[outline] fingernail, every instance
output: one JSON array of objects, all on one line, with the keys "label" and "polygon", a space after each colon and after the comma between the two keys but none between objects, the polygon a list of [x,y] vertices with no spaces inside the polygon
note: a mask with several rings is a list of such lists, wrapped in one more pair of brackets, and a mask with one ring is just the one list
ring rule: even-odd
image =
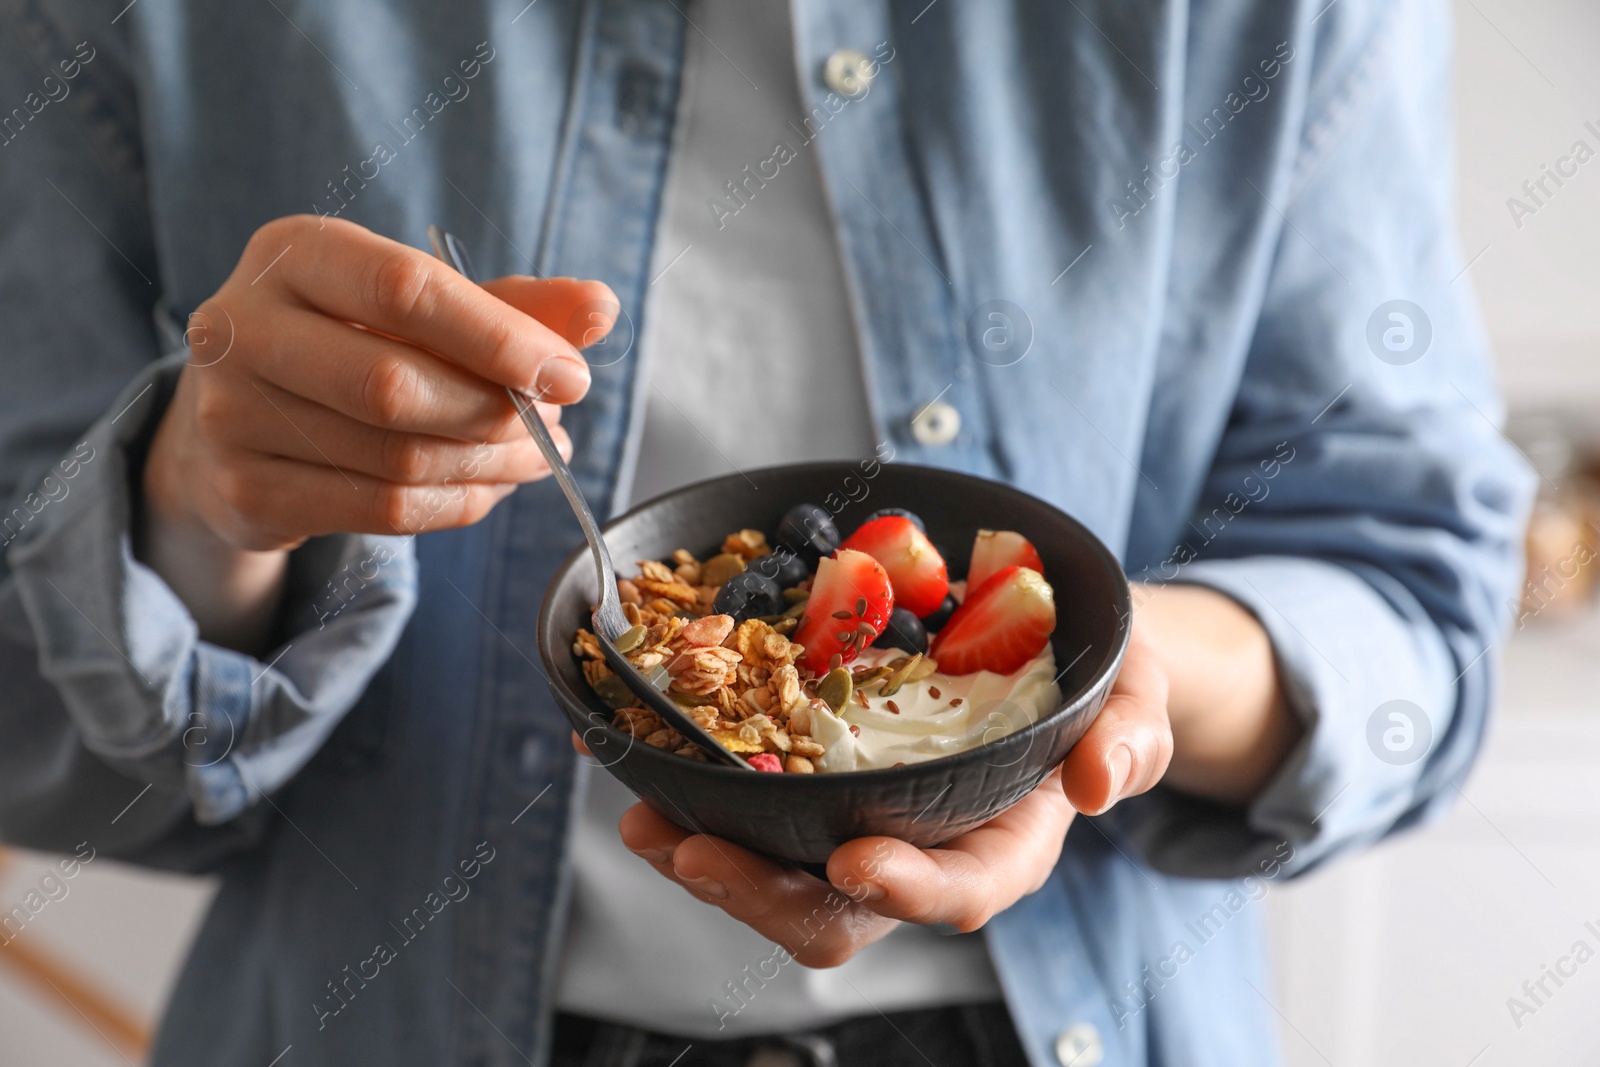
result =
[{"label": "fingernail", "polygon": [[1117,745],[1110,753],[1107,759],[1107,765],[1111,786],[1108,793],[1108,804],[1119,799],[1126,784],[1131,770],[1132,760],[1131,750],[1125,745]]},{"label": "fingernail", "polygon": [[700,878],[686,878],[682,879],[684,883],[704,895],[716,899],[724,899],[729,895],[726,885],[708,877]]},{"label": "fingernail", "polygon": [[589,387],[591,380],[590,372],[585,362],[578,358],[562,355],[548,357],[540,364],[534,383],[534,398],[542,400],[559,397],[575,400],[583,395]]},{"label": "fingernail", "polygon": [[869,881],[862,881],[859,889],[853,896],[859,902],[868,902],[880,900],[886,896],[886,889],[882,886]]},{"label": "fingernail", "polygon": [[636,855],[653,864],[659,864],[669,861],[672,857],[672,852],[667,850],[652,848],[630,850]]}]

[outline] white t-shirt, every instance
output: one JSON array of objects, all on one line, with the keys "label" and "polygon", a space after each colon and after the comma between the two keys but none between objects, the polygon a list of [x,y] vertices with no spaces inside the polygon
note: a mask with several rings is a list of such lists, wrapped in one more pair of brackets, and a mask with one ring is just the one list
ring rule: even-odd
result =
[{"label": "white t-shirt", "polygon": [[[874,447],[861,367],[834,234],[812,144],[795,131],[810,108],[801,102],[787,0],[697,0],[685,9],[692,20],[675,144],[653,263],[641,371],[648,376],[648,403],[631,498],[639,501],[693,480],[778,463],[867,457]],[[691,1037],[729,1037],[812,1028],[855,1015],[997,999],[1001,993],[980,935],[947,936],[905,924],[840,968],[823,971],[783,962],[775,944],[659,876],[621,844],[616,823],[635,798],[603,769],[593,771],[573,843],[575,874],[571,927],[556,998],[562,1009]],[[762,186],[747,183],[744,205],[727,197],[726,183],[771,157],[780,140],[798,155]]]}]

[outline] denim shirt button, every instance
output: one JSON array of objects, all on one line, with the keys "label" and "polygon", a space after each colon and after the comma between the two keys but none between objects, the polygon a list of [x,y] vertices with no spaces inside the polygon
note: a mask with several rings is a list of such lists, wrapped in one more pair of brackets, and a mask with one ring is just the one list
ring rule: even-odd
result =
[{"label": "denim shirt button", "polygon": [[951,404],[937,400],[923,407],[911,420],[912,435],[918,443],[927,446],[944,446],[954,441],[960,432],[961,420],[959,411]]},{"label": "denim shirt button", "polygon": [[855,49],[844,48],[836,51],[829,56],[823,65],[823,80],[828,88],[847,98],[854,98],[866,93],[877,72],[877,66],[869,56]]},{"label": "denim shirt button", "polygon": [[1062,1067],[1096,1067],[1103,1062],[1104,1048],[1098,1031],[1092,1024],[1078,1023],[1069,1026],[1057,1036],[1054,1047],[1056,1057]]}]

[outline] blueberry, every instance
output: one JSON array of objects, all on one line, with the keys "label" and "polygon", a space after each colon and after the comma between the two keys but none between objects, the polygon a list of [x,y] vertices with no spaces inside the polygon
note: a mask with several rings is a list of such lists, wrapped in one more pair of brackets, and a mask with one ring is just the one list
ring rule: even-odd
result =
[{"label": "blueberry", "polygon": [[876,511],[867,516],[862,525],[877,519],[890,516],[898,516],[908,519],[919,531],[926,532],[926,528],[922,519],[914,513],[908,510],[900,508],[884,508]]},{"label": "blueberry", "polygon": [[874,647],[896,649],[910,653],[926,653],[928,646],[928,633],[922,622],[909,610],[897,607],[893,611],[884,632],[875,640]]},{"label": "blueberry", "polygon": [[750,568],[763,576],[771,579],[784,589],[797,585],[811,575],[805,562],[797,553],[784,546],[780,546],[766,556],[758,558]]},{"label": "blueberry", "polygon": [[785,603],[778,583],[754,571],[745,571],[727,580],[718,590],[713,603],[714,613],[731,615],[738,623],[752,618],[776,615],[783,612]]},{"label": "blueberry", "polygon": [[814,504],[799,504],[784,515],[777,528],[774,539],[776,544],[788,547],[800,556],[808,565],[812,565],[823,556],[831,555],[839,545],[841,538],[828,510]]},{"label": "blueberry", "polygon": [[959,605],[952,595],[947,594],[939,608],[921,620],[922,625],[928,630],[936,632],[942,628]]}]

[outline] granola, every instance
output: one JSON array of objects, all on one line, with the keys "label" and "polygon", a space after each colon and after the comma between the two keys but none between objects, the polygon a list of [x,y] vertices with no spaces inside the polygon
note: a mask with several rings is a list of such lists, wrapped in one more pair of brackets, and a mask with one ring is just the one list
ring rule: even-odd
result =
[{"label": "granola", "polygon": [[[681,547],[665,559],[640,560],[637,574],[616,583],[631,628],[617,647],[642,672],[663,666],[671,679],[666,694],[721,744],[762,770],[807,774],[880,765],[870,743],[882,730],[914,740],[888,745],[895,765],[979,745],[1024,724],[974,726],[966,703],[995,685],[1029,681],[1043,666],[1048,687],[1029,691],[1036,717],[1057,694],[1048,639],[1055,612],[1043,579],[1016,576],[1013,559],[1038,571],[1037,554],[1021,535],[979,531],[971,576],[984,578],[984,596],[1011,596],[993,616],[1010,610],[1039,632],[1022,632],[1026,662],[996,662],[1018,646],[1017,626],[989,621],[948,626],[957,607],[941,560],[913,515],[892,509],[873,515],[842,546],[829,516],[806,504],[785,515],[771,544],[760,529],[733,531],[704,559]],[[596,635],[579,628],[571,644],[588,684],[613,711],[613,726],[643,743],[693,759],[706,755],[640,701],[606,663]],[[885,718],[927,724],[925,737],[877,722]],[[944,640],[957,671],[945,671],[931,654]],[[1038,626],[1040,586],[1050,627]],[[989,588],[1004,580],[1011,585],[995,594]],[[863,735],[862,723],[879,729]]]}]

